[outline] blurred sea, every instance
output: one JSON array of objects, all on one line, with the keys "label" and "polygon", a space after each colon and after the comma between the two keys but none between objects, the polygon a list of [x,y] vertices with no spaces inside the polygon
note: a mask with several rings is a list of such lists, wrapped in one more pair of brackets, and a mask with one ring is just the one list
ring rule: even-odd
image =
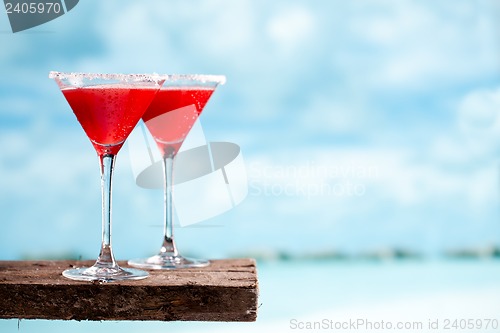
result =
[{"label": "blurred sea", "polygon": [[[500,261],[492,259],[416,260],[349,261],[321,260],[287,261],[267,261],[258,263],[260,290],[258,321],[254,323],[160,322],[94,322],[23,320],[0,320],[0,332],[94,332],[151,332],[282,332],[296,331],[363,332],[407,331],[412,332],[498,332],[500,328],[494,329],[495,323],[500,322]],[[372,325],[372,329],[368,326],[359,326],[345,330],[335,329],[334,325],[360,320]],[[389,324],[417,325],[421,323],[422,327],[414,326],[410,329],[373,329],[383,322],[385,326]],[[457,329],[452,327],[454,319],[458,325],[465,325],[469,319],[476,325],[473,329]],[[314,322],[332,324],[314,329],[298,329]],[[490,328],[485,327],[488,319]],[[431,322],[435,327],[429,328]]]}]

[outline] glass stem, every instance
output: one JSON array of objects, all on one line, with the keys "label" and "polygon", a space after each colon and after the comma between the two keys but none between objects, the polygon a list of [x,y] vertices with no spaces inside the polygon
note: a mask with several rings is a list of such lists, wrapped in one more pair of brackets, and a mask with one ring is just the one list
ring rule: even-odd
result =
[{"label": "glass stem", "polygon": [[98,258],[94,266],[105,267],[115,267],[116,263],[113,254],[111,244],[111,226],[112,218],[111,220],[112,208],[112,175],[114,167],[115,155],[111,154],[105,154],[99,156],[100,161],[101,175],[102,208],[102,237],[101,250]]},{"label": "glass stem", "polygon": [[177,248],[176,248],[173,235],[173,208],[172,201],[173,169],[173,161],[175,154],[173,153],[168,153],[163,156],[164,185],[164,233],[163,242],[160,255],[165,256],[177,256],[178,254]]}]

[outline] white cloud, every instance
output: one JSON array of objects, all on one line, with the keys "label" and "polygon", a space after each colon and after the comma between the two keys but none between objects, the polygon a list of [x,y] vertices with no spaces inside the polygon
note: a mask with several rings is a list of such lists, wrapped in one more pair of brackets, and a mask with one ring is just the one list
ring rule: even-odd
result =
[{"label": "white cloud", "polygon": [[350,29],[358,37],[376,45],[391,46],[405,44],[413,42],[409,37],[416,37],[421,34],[423,29],[427,30],[437,22],[434,13],[424,4],[411,1],[403,1],[395,2],[379,1],[377,2],[372,2],[368,10],[363,4],[353,4],[353,8],[357,14],[349,24]]},{"label": "white cloud", "polygon": [[460,126],[465,131],[480,131],[495,132],[500,138],[500,87],[493,89],[480,89],[471,92],[464,97],[459,106]]},{"label": "white cloud", "polygon": [[316,19],[312,13],[306,8],[292,7],[283,10],[270,19],[267,26],[267,33],[271,39],[287,52],[296,50],[310,39],[316,31]]},{"label": "white cloud", "polygon": [[428,89],[437,85],[450,84],[487,74],[500,69],[497,55],[500,49],[496,32],[499,28],[495,14],[477,10],[476,4],[468,2],[449,3],[444,2],[430,6],[428,2],[404,1],[390,4],[383,1],[371,6],[371,11],[358,8],[357,14],[350,24],[353,34],[353,45],[360,45],[369,52],[358,55],[359,59],[369,63],[374,66],[366,66],[361,74],[372,86],[384,89]]},{"label": "white cloud", "polygon": [[[494,204],[497,197],[497,164],[483,165],[473,169],[465,168],[451,169],[447,166],[436,163],[428,156],[420,156],[407,150],[397,149],[364,148],[336,149],[315,148],[302,151],[298,149],[293,152],[293,156],[302,156],[299,160],[282,159],[291,152],[282,152],[271,159],[267,157],[250,156],[247,160],[249,167],[249,177],[282,187],[287,184],[308,185],[320,185],[325,182],[336,183],[347,180],[354,184],[361,184],[366,190],[363,195],[371,198],[376,202],[389,200],[396,206],[432,205],[436,202],[451,200],[459,200],[463,206],[454,208],[477,211]],[[360,196],[338,196],[315,192],[312,197],[321,204],[325,199],[344,200],[354,210]],[[299,193],[304,199],[308,198],[306,193]]]},{"label": "white cloud", "polygon": [[484,164],[493,164],[497,162],[495,159],[500,148],[500,88],[492,89],[476,89],[464,95],[456,104],[454,127],[442,133],[438,134],[431,150],[431,156],[437,161],[447,164],[456,163],[454,164],[465,165],[473,164],[474,162]]},{"label": "white cloud", "polygon": [[2,151],[2,157],[1,174],[9,176],[3,179],[1,195],[8,197],[26,197],[33,198],[37,197],[44,198],[43,193],[49,192],[54,193],[60,191],[57,195],[70,193],[74,194],[80,191],[74,184],[86,183],[88,162],[91,157],[95,159],[96,172],[98,173],[97,160],[90,144],[80,146],[84,137],[83,131],[79,134],[59,129],[58,133],[47,139],[47,131],[52,129],[35,129],[20,132],[12,131],[6,131],[0,135],[0,146],[4,147]]},{"label": "white cloud", "polygon": [[368,103],[364,97],[360,97],[356,92],[347,91],[343,88],[338,89],[332,85],[329,89],[326,85],[321,88],[322,93],[316,92],[309,95],[308,102],[294,119],[297,125],[301,127],[303,131],[313,134],[323,133],[331,135],[349,135],[357,137],[371,135],[375,132],[380,132],[382,127],[390,126],[390,124],[384,122],[385,119],[379,117],[375,114],[373,106]]},{"label": "white cloud", "polygon": [[[210,55],[213,59],[226,60],[232,57],[239,57],[240,61],[247,54],[255,52],[252,48],[255,44],[259,42],[257,38],[258,28],[256,14],[256,6],[251,1],[245,0],[236,2],[218,1],[212,1],[204,7],[203,16],[199,19],[203,19],[204,25],[197,22],[192,26],[187,28],[193,46],[199,52]],[[204,19],[211,17],[208,21]]]},{"label": "white cloud", "polygon": [[[100,21],[96,21],[102,32],[101,36],[107,52],[103,56],[81,59],[79,66],[87,71],[110,72],[116,71],[121,72],[125,70],[132,71],[144,71],[155,72],[149,68],[152,64],[156,64],[159,72],[171,58],[177,55],[169,50],[169,32],[160,28],[162,22],[155,10],[158,6],[145,6],[140,3],[129,3],[118,7],[120,11],[116,12],[116,6],[110,6],[103,3],[99,12],[102,16]],[[112,11],[115,15],[108,15]],[[131,62],[131,58],[136,60]]]}]

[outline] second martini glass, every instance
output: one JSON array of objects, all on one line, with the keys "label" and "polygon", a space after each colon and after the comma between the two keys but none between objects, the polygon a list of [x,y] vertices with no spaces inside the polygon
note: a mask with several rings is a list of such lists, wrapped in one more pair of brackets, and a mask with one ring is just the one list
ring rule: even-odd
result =
[{"label": "second martini glass", "polygon": [[197,267],[204,267],[210,263],[206,260],[186,258],[179,254],[174,240],[173,229],[173,208],[172,201],[173,193],[172,188],[174,159],[187,135],[218,85],[225,83],[225,76],[207,75],[169,75],[167,79],[142,118],[157,144],[163,158],[164,184],[164,230],[162,246],[158,254],[148,258],[128,260],[129,265],[141,268],[152,269],[171,269]]},{"label": "second martini glass", "polygon": [[96,280],[106,282],[118,280],[131,280],[142,279],[148,276],[147,272],[135,269],[121,268],[115,261],[111,245],[111,209],[112,179],[115,157],[132,130],[140,119],[151,102],[164,81],[163,77],[146,75],[102,74],[50,72],[49,77],[55,80],[72,109],[75,115],[94,147],[99,157],[101,173],[102,211],[102,240],[100,254],[94,265],[90,267],[68,269],[63,272],[63,276],[75,280],[92,281]]}]

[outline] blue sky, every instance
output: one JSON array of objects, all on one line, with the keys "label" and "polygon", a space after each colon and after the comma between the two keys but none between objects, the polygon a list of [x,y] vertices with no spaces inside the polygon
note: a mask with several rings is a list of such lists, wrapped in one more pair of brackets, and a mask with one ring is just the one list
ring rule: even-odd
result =
[{"label": "blue sky", "polygon": [[[49,71],[196,73],[226,74],[228,83],[220,87],[206,108],[201,119],[207,138],[212,141],[232,141],[241,146],[249,177],[249,195],[241,205],[227,213],[190,228],[178,228],[176,236],[183,251],[209,257],[221,257],[256,251],[286,250],[294,253],[333,250],[356,252],[397,246],[430,253],[461,247],[500,245],[499,190],[500,114],[500,6],[498,1],[273,1],[147,1],[86,1],[81,1],[71,12],[42,26],[12,35],[6,15],[0,15],[0,165],[0,255],[5,259],[57,256],[68,252],[94,259],[100,242],[100,200],[97,157],[54,82],[47,78]],[[114,248],[119,259],[155,253],[160,244],[162,204],[161,192],[135,187],[126,148],[118,156],[114,187]],[[347,193],[351,185],[358,193]]]}]

